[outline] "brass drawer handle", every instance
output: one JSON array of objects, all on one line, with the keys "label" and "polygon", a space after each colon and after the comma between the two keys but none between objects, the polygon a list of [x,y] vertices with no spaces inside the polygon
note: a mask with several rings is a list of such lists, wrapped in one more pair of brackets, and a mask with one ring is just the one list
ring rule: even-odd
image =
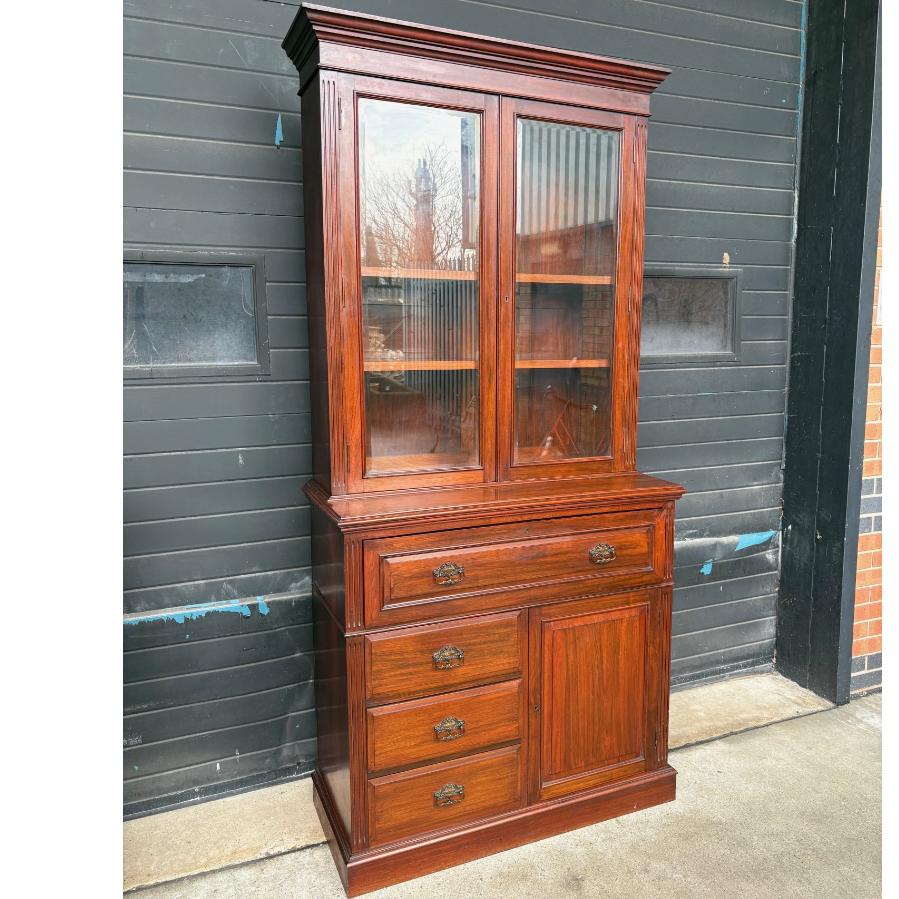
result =
[{"label": "brass drawer handle", "polygon": [[464,664],[464,649],[451,645],[447,645],[432,655],[434,663],[436,669],[450,669],[459,667]]},{"label": "brass drawer handle", "polygon": [[434,726],[435,738],[439,741],[450,741],[462,736],[465,732],[464,727],[466,722],[453,716],[448,716],[441,722]]},{"label": "brass drawer handle", "polygon": [[444,563],[432,571],[432,573],[438,585],[450,585],[458,583],[464,579],[464,567],[455,563],[450,561]]},{"label": "brass drawer handle", "polygon": [[613,560],[616,558],[616,551],[613,545],[606,543],[600,543],[589,550],[589,556],[592,561],[597,564],[604,564]]},{"label": "brass drawer handle", "polygon": [[439,807],[449,806],[461,802],[464,798],[464,786],[453,783],[448,783],[439,790],[434,793],[435,804]]}]

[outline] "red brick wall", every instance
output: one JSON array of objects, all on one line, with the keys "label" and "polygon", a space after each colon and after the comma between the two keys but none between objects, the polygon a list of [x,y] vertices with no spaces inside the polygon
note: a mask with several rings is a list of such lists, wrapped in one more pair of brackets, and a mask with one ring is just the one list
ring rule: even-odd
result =
[{"label": "red brick wall", "polygon": [[867,407],[857,576],[856,584],[851,691],[854,696],[880,688],[882,684],[882,383],[881,379],[882,329],[878,324],[879,294],[882,252],[882,227],[878,234],[878,246]]}]

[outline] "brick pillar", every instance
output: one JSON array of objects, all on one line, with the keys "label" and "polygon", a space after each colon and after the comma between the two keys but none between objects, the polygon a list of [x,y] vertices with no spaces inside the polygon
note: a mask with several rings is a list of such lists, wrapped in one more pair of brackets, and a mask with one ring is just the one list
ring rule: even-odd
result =
[{"label": "brick pillar", "polygon": [[882,384],[881,380],[882,332],[878,317],[880,302],[879,292],[882,255],[882,230],[879,229],[868,394],[857,570],[851,677],[851,695],[855,697],[882,687]]}]

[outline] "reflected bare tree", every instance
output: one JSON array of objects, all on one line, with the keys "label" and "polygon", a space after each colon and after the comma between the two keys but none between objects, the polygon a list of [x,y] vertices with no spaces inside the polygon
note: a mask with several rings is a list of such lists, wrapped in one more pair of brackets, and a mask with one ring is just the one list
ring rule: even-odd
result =
[{"label": "reflected bare tree", "polygon": [[407,168],[387,171],[370,162],[364,181],[364,188],[365,264],[403,268],[408,267],[446,269],[460,269],[463,246],[463,195],[462,172],[443,144],[425,147],[420,157],[410,162]]}]

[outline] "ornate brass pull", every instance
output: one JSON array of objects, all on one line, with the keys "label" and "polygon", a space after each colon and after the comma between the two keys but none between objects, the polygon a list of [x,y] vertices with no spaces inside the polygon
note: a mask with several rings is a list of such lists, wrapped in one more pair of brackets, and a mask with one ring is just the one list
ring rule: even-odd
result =
[{"label": "ornate brass pull", "polygon": [[606,543],[600,543],[589,550],[589,556],[592,561],[597,564],[604,564],[613,560],[616,558],[616,551],[613,545]]},{"label": "ornate brass pull", "polygon": [[432,572],[437,584],[442,585],[450,585],[455,584],[463,580],[464,576],[464,567],[455,563],[450,561],[444,563]]},{"label": "ornate brass pull", "polygon": [[441,722],[434,726],[435,738],[439,741],[450,741],[462,736],[465,732],[464,729],[465,721],[452,716],[448,716]]},{"label": "ornate brass pull", "polygon": [[448,783],[439,790],[434,793],[435,804],[439,807],[447,806],[459,803],[464,799],[464,786],[453,783]]},{"label": "ornate brass pull", "polygon": [[451,645],[447,645],[432,655],[434,664],[437,669],[446,669],[457,668],[464,664],[464,650],[458,647]]}]

